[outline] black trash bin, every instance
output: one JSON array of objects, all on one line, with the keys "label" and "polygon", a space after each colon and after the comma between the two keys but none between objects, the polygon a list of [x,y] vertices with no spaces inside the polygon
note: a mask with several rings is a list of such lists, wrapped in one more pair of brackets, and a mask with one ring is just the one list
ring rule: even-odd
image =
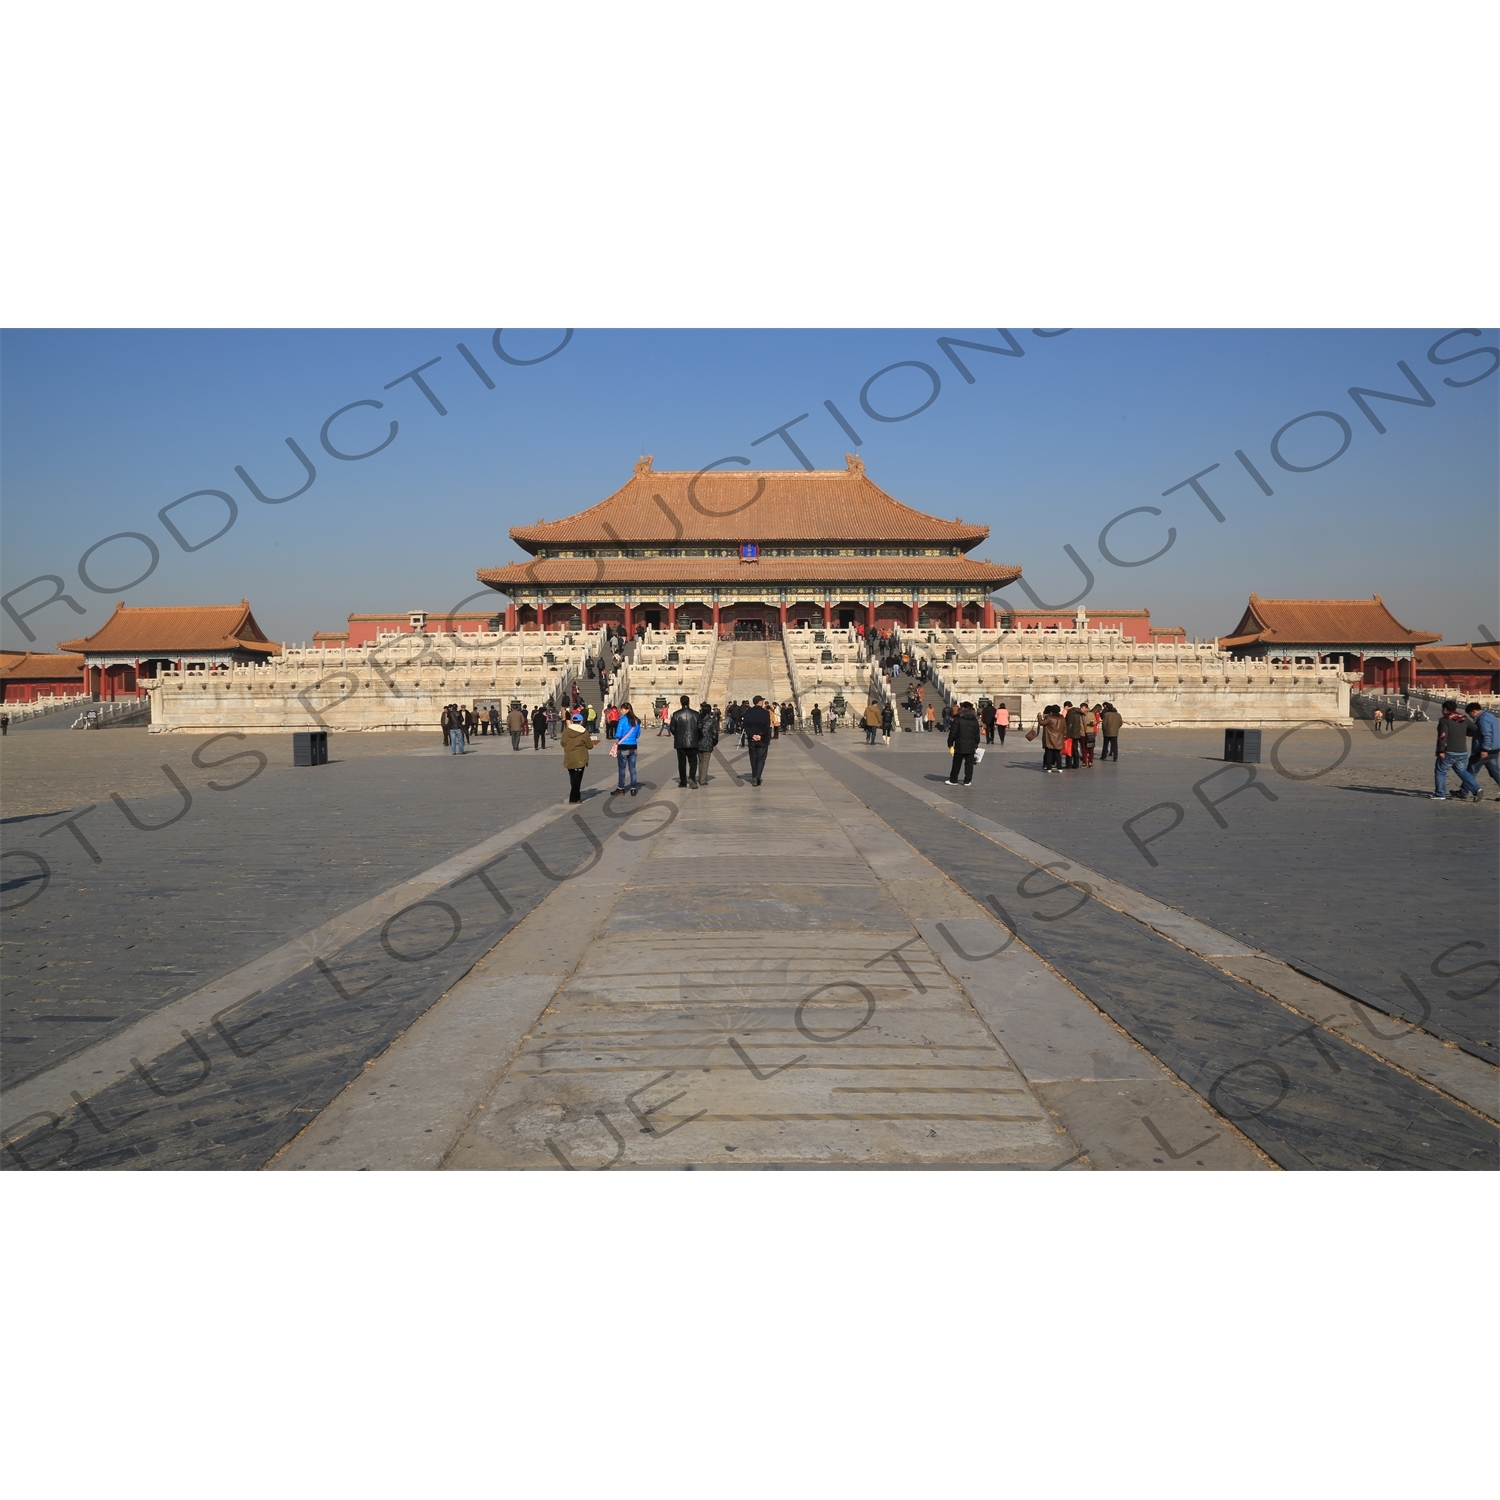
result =
[{"label": "black trash bin", "polygon": [[1225,730],[1224,760],[1228,762],[1259,763],[1261,756],[1261,744],[1262,732],[1258,729],[1230,729]]},{"label": "black trash bin", "polygon": [[293,766],[312,766],[327,764],[327,745],[328,735],[326,731],[294,732],[293,757]]}]

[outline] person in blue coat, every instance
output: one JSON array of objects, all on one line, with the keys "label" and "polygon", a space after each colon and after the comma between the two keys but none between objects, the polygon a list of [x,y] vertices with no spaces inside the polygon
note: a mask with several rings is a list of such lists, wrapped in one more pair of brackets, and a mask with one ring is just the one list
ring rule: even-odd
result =
[{"label": "person in blue coat", "polygon": [[[631,704],[621,705],[621,716],[618,722],[615,745],[618,770],[618,785],[612,796],[624,795],[628,791],[631,796],[638,795],[637,758],[642,723],[635,713]],[[629,773],[629,786],[626,785],[627,765]]]},{"label": "person in blue coat", "polygon": [[1479,769],[1484,769],[1500,785],[1500,770],[1497,766],[1497,759],[1500,755],[1500,723],[1495,715],[1476,702],[1467,704],[1466,713],[1471,725],[1468,733],[1472,741],[1468,769],[1477,778]]}]

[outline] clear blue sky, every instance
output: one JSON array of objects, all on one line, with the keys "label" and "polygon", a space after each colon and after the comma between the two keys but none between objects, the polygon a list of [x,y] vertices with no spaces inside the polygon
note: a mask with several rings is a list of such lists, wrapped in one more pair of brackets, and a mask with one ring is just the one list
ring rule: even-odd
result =
[{"label": "clear blue sky", "polygon": [[[840,467],[851,444],[822,404],[831,399],[858,432],[869,475],[897,498],[938,515],[988,523],[992,538],[975,553],[1018,564],[1043,600],[1063,601],[1083,586],[1063,547],[1070,543],[1098,579],[1085,607],[1150,607],[1154,619],[1205,637],[1234,627],[1251,590],[1270,597],[1383,597],[1402,621],[1457,641],[1500,629],[1497,583],[1500,375],[1456,389],[1497,363],[1489,354],[1436,365],[1427,350],[1452,329],[1349,331],[1073,331],[1049,339],[1015,328],[1022,358],[958,349],[975,382],[969,385],[936,342],[939,336],[1002,345],[995,330],[578,331],[555,357],[524,367],[497,358],[489,331],[15,331],[0,340],[0,517],[4,591],[56,573],[87,615],[57,603],[28,617],[35,644],[1,614],[5,647],[42,649],[98,627],[115,605],[250,601],[269,636],[293,642],[341,625],[350,611],[446,610],[477,590],[474,569],[518,557],[506,528],[586,508],[622,484],[642,451],[661,468],[695,469],[731,454],[768,469],[797,466],[782,440],[751,441],[805,412],[791,434],[817,467]],[[123,530],[149,534],[161,551],[155,573],[123,594],[93,592],[79,581],[79,556],[93,543]],[[1343,457],[1311,472],[1290,472],[1273,461],[1269,442],[1283,423],[1315,410],[1339,413],[1353,432]],[[861,410],[860,390],[875,372],[904,359],[930,364],[942,381],[936,401],[909,420],[880,423]],[[238,522],[220,540],[186,554],[156,516],[163,505],[201,489],[225,490],[239,504]],[[1282,458],[1308,466],[1334,452],[1344,436],[1332,419],[1311,418],[1285,435]],[[928,397],[930,377],[910,366],[882,377],[868,396],[876,411],[899,415]],[[87,567],[101,588],[130,581],[150,560],[145,545],[127,539],[99,549]],[[1404,360],[1436,402],[1431,408],[1372,400],[1381,436],[1347,393],[1351,385],[1415,395],[1396,363]],[[1122,511],[1154,504],[1165,512],[1121,521],[1108,544],[1121,559],[1148,556],[1177,528],[1173,548],[1146,567],[1115,568],[1099,555],[1099,530]],[[334,444],[356,452],[400,429],[385,450],[359,462],[337,461],[320,447],[319,429],[335,409],[368,398],[386,406],[353,410],[334,425]],[[222,501],[200,498],[171,513],[191,543],[209,535],[228,515]],[[259,504],[235,472],[242,465],[267,495],[286,495],[306,478],[284,441],[292,436],[318,469],[308,492],[284,505]],[[503,346],[518,359],[547,353],[562,333],[511,331]],[[424,376],[448,410],[441,417],[412,382],[383,386],[438,355]],[[1161,492],[1217,462],[1203,482],[1226,519],[1219,523],[1190,488]],[[1447,358],[1500,342],[1493,330],[1451,338],[1437,353]],[[1241,448],[1276,493],[1267,498],[1233,455]],[[464,342],[496,385],[488,390],[454,346]],[[38,584],[10,601],[22,612],[52,590]]]}]

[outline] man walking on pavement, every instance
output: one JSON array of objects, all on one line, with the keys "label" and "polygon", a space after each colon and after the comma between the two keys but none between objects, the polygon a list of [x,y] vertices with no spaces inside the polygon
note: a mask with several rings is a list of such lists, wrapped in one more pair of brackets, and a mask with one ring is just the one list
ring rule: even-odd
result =
[{"label": "man walking on pavement", "polygon": [[1468,720],[1458,712],[1457,700],[1445,700],[1437,726],[1434,792],[1430,800],[1449,800],[1447,774],[1450,769],[1457,773],[1461,782],[1461,789],[1454,800],[1481,801],[1482,796],[1477,779],[1469,770],[1467,740]]},{"label": "man walking on pavement", "polygon": [[513,750],[519,751],[521,736],[525,731],[528,723],[527,716],[523,708],[517,703],[511,707],[508,713],[506,723],[512,742]]},{"label": "man walking on pavement", "polygon": [[881,728],[882,715],[880,706],[872,700],[868,705],[863,717],[863,721],[866,732],[866,741],[868,745],[874,745],[877,731]]},{"label": "man walking on pavement", "polygon": [[699,715],[691,708],[689,695],[683,694],[680,699],[681,706],[670,718],[669,725],[677,755],[680,787],[698,789],[698,758],[697,743],[699,728]]},{"label": "man walking on pavement", "polygon": [[971,785],[975,764],[975,753],[978,748],[981,725],[971,702],[964,701],[951,721],[948,733],[948,744],[952,751],[952,766],[947,784],[956,786],[961,768],[963,772],[963,786]]},{"label": "man walking on pavement", "polygon": [[752,786],[760,787],[771,737],[771,721],[762,696],[756,694],[752,706],[743,714],[742,725],[748,744]]},{"label": "man walking on pavement", "polygon": [[534,742],[533,746],[534,750],[540,750],[545,748],[548,723],[547,710],[539,703],[533,710],[531,717]]},{"label": "man walking on pavement", "polygon": [[1100,760],[1112,760],[1118,763],[1118,738],[1122,723],[1122,717],[1111,702],[1105,702],[1100,722],[1100,733],[1102,740]]},{"label": "man walking on pavement", "polygon": [[981,718],[985,733],[985,741],[987,745],[994,743],[997,720],[997,711],[992,700],[987,700],[981,711]]},{"label": "man walking on pavement", "polygon": [[1469,771],[1478,779],[1477,773],[1483,767],[1496,782],[1500,784],[1500,770],[1497,766],[1497,759],[1500,755],[1500,723],[1492,712],[1485,710],[1480,703],[1469,703],[1466,710],[1471,726],[1469,731],[1473,744],[1468,764]]}]

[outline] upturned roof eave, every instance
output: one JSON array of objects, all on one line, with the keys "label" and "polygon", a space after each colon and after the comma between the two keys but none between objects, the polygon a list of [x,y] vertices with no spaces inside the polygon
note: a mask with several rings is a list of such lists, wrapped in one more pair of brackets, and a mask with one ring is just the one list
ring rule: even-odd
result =
[{"label": "upturned roof eave", "polygon": [[[126,606],[121,600],[106,621],[88,637],[58,643],[58,649],[90,654],[116,655],[241,650],[279,654],[280,647],[269,641],[255,619],[247,599],[231,605],[175,606]],[[182,638],[170,641],[175,629],[186,628],[190,637],[195,626],[203,625],[202,616],[219,616],[205,628],[218,631],[221,622],[228,624],[217,637],[190,645],[182,645]],[[156,641],[146,638],[146,644],[135,638],[142,629],[161,633]]]},{"label": "upturned roof eave", "polygon": [[[1252,592],[1240,622],[1225,639],[1253,639],[1280,646],[1357,646],[1373,643],[1414,646],[1441,640],[1441,634],[1412,630],[1397,620],[1379,594],[1363,599],[1265,599]],[[1324,629],[1318,629],[1316,616],[1328,617]],[[1308,614],[1315,618],[1312,624],[1307,621]]]},{"label": "upturned roof eave", "polygon": [[[760,489],[748,504],[740,504],[738,493],[725,509],[704,507],[702,489],[714,490],[727,479],[789,482],[795,487],[829,485],[827,495],[799,496],[795,506],[817,508],[830,501],[837,503],[854,493],[862,497],[877,517],[867,539],[914,542],[921,540],[960,544],[966,551],[988,537],[990,527],[939,518],[895,498],[868,477],[862,462],[850,455],[846,470],[746,470],[740,474],[655,470],[647,457],[637,464],[635,473],[606,498],[572,515],[508,529],[511,539],[530,554],[547,545],[599,546],[648,545],[683,539],[689,529],[706,541],[724,541],[747,535],[778,544],[835,540],[829,530],[814,525],[809,536],[807,517],[798,517],[795,523],[772,519],[787,500],[771,493],[757,518],[751,519]],[[887,538],[880,528],[895,527]]]},{"label": "upturned roof eave", "polygon": [[[799,559],[768,559],[740,566],[734,559],[647,559],[611,560],[616,566],[585,560],[561,559],[523,565],[515,564],[476,570],[477,581],[502,592],[507,584],[538,588],[594,588],[646,584],[753,588],[759,585],[805,583],[811,585],[858,580],[862,582],[986,584],[997,589],[1013,582],[1023,574],[1020,566],[977,562],[969,559],[885,559],[905,566],[881,569],[879,558],[817,559],[821,563],[856,563],[868,566],[805,569],[787,565]],[[660,560],[675,565],[666,568],[650,566]],[[633,565],[620,567],[622,561]]]},{"label": "upturned roof eave", "polygon": [[[674,537],[670,535],[633,536],[607,532],[561,537],[541,534],[538,527],[512,527],[507,534],[519,547],[533,555],[543,546],[611,548],[672,545],[726,545],[742,538],[751,538],[764,545],[824,545],[852,540],[844,534],[765,531],[748,524],[741,528],[697,536]],[[917,545],[958,545],[966,552],[989,538],[990,526],[944,523],[947,529],[926,534],[918,532],[890,536],[874,534],[858,539],[871,545],[890,544]]]},{"label": "upturned roof eave", "polygon": [[109,655],[114,656],[131,654],[144,657],[242,650],[253,654],[279,655],[283,649],[279,643],[264,640],[229,638],[215,643],[186,646],[180,644],[139,644],[135,643],[114,645],[91,638],[81,641],[59,642],[59,651],[75,652],[83,656],[94,655]]}]

